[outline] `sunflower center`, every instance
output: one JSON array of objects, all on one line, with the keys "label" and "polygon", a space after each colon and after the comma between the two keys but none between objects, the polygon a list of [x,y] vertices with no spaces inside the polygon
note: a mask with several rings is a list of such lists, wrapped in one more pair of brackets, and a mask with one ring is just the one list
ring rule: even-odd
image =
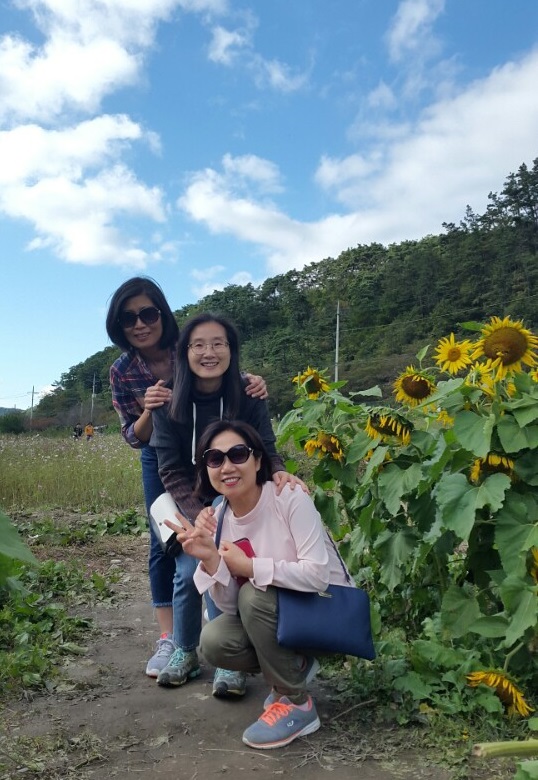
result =
[{"label": "sunflower center", "polygon": [[501,362],[504,366],[511,365],[519,361],[525,355],[529,345],[525,334],[511,327],[502,327],[485,337],[483,346],[484,354],[489,358],[493,360],[500,358]]},{"label": "sunflower center", "polygon": [[451,362],[456,362],[460,360],[462,356],[462,352],[460,348],[456,346],[450,348],[447,352],[446,359]]},{"label": "sunflower center", "polygon": [[407,376],[402,378],[401,385],[406,394],[411,397],[417,399],[423,399],[428,397],[431,393],[431,386],[428,381],[420,377]]}]

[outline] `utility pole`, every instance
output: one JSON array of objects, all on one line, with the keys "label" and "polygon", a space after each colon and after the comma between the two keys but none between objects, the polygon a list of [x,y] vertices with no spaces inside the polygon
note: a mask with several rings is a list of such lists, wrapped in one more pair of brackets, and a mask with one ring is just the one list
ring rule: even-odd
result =
[{"label": "utility pole", "polygon": [[31,396],[31,402],[30,417],[29,426],[31,430],[32,428],[33,415],[34,401],[34,386],[32,387]]},{"label": "utility pole", "polygon": [[93,424],[94,404],[95,392],[96,376],[94,372],[93,377],[92,389],[91,406],[90,420]]},{"label": "utility pole", "polygon": [[340,303],[338,299],[337,304],[336,326],[335,351],[335,358],[334,381],[338,383],[339,369],[338,365],[339,361],[339,341],[340,319]]}]

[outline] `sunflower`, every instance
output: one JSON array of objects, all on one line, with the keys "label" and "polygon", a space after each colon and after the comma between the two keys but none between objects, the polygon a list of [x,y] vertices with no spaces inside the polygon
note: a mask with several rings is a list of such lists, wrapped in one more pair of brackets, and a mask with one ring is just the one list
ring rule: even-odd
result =
[{"label": "sunflower", "polygon": [[485,458],[477,458],[473,463],[470,473],[470,481],[477,484],[485,477],[495,473],[503,473],[512,478],[514,477],[514,461],[506,455],[501,455],[490,451]]},{"label": "sunflower", "polygon": [[393,414],[382,414],[374,413],[368,416],[365,428],[365,431],[370,438],[385,440],[390,437],[397,437],[405,445],[409,444],[412,427],[407,421],[403,421]]},{"label": "sunflower", "polygon": [[340,442],[337,437],[331,434],[322,431],[317,434],[316,438],[310,439],[304,444],[304,449],[310,458],[317,452],[318,457],[321,458],[327,453],[335,460],[341,461],[344,456],[343,450]]},{"label": "sunflower", "polygon": [[486,363],[474,363],[471,368],[465,380],[465,384],[470,386],[479,388],[483,393],[489,396],[493,396],[495,393],[495,367],[492,368],[491,361],[487,360]]},{"label": "sunflower", "polygon": [[292,383],[297,383],[298,387],[304,387],[307,393],[309,399],[314,400],[318,398],[321,392],[327,392],[330,388],[326,378],[322,373],[308,366],[305,371],[292,379]]},{"label": "sunflower", "polygon": [[408,366],[398,377],[393,384],[396,401],[411,407],[416,406],[426,399],[435,391],[436,387],[434,382],[431,377],[421,371],[417,371],[413,366]]},{"label": "sunflower", "polygon": [[536,369],[529,373],[531,378],[534,382],[538,382],[538,369]]},{"label": "sunflower", "polygon": [[471,687],[476,687],[481,684],[483,684],[495,689],[496,694],[505,707],[508,715],[515,715],[516,713],[526,718],[534,710],[526,702],[523,694],[515,684],[511,681],[502,673],[494,671],[477,671],[467,675],[467,684]]},{"label": "sunflower", "polygon": [[441,426],[446,427],[451,427],[454,423],[454,418],[450,416],[446,410],[443,409],[439,411],[437,417],[437,421]]},{"label": "sunflower", "polygon": [[495,316],[481,329],[482,337],[478,342],[472,356],[473,361],[480,357],[485,357],[491,361],[491,367],[496,369],[496,380],[504,379],[508,372],[522,372],[522,362],[531,367],[536,365],[537,356],[535,351],[538,347],[538,338],[530,331],[524,328],[521,321],[515,321],[508,317],[501,319]]},{"label": "sunflower", "polygon": [[437,352],[435,359],[442,371],[448,372],[454,375],[471,363],[470,351],[474,347],[470,340],[456,341],[453,333],[448,337],[444,337],[440,339],[436,348],[435,352]]}]

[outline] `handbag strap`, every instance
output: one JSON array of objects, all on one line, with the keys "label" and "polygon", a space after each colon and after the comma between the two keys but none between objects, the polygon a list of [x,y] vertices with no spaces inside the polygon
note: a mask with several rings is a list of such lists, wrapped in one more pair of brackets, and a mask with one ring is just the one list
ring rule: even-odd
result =
[{"label": "handbag strap", "polygon": [[352,583],[352,581],[348,571],[347,570],[343,561],[343,560],[329,531],[325,527],[325,531],[335,551],[339,561],[344,573],[347,582]]},{"label": "handbag strap", "polygon": [[218,502],[218,504],[213,503],[213,506],[220,508],[215,536],[215,544],[218,550],[220,542],[221,535],[224,515],[228,506],[228,499],[221,497],[222,500]]}]

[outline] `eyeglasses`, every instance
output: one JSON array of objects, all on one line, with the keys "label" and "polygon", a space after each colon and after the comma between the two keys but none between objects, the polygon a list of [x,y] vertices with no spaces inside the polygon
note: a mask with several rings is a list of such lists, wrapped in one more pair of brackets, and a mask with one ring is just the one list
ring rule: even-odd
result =
[{"label": "eyeglasses", "polygon": [[238,444],[230,448],[226,453],[218,449],[208,449],[204,451],[202,458],[204,464],[209,468],[217,468],[222,465],[226,456],[231,463],[236,465],[245,463],[253,452],[253,449],[244,444]]},{"label": "eyeglasses", "polygon": [[216,354],[224,352],[228,349],[229,345],[228,341],[220,340],[214,340],[216,341],[209,342],[197,341],[189,344],[188,347],[197,355],[203,355],[207,348],[212,349]]},{"label": "eyeglasses", "polygon": [[130,329],[134,327],[139,318],[144,325],[152,325],[157,322],[161,314],[160,310],[153,306],[148,306],[143,308],[137,313],[128,310],[121,313],[118,318],[118,322],[123,329]]}]

